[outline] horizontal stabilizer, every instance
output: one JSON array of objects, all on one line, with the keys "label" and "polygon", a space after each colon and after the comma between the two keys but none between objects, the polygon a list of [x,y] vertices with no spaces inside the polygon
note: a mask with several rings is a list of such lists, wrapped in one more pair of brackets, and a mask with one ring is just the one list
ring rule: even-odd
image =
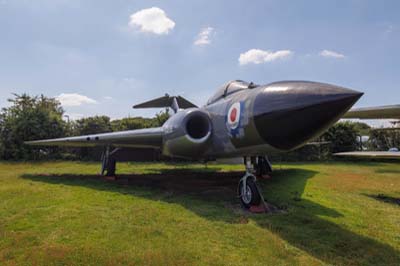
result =
[{"label": "horizontal stabilizer", "polygon": [[146,102],[138,104],[133,106],[133,108],[154,108],[171,107],[175,109],[174,99],[179,109],[183,109],[192,108],[192,107],[196,108],[197,106],[186,99],[180,96],[169,96],[167,93],[166,95]]}]

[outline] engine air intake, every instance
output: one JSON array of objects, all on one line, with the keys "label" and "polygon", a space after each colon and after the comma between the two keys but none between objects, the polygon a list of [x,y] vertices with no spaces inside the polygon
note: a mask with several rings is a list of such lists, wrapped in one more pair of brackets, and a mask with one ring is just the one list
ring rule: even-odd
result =
[{"label": "engine air intake", "polygon": [[210,129],[211,125],[210,124],[209,118],[204,115],[201,113],[196,113],[189,117],[189,118],[186,124],[186,131],[189,136],[194,139],[201,139],[207,136],[211,130]]}]

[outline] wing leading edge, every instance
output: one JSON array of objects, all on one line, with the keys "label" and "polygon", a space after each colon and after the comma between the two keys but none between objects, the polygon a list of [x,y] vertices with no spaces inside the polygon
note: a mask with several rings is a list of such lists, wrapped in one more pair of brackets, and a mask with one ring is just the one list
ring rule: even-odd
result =
[{"label": "wing leading edge", "polygon": [[400,119],[400,105],[388,105],[386,106],[372,107],[358,108],[352,109],[346,113],[343,117],[344,118],[348,118],[369,119]]},{"label": "wing leading edge", "polygon": [[30,141],[26,141],[24,144],[38,146],[56,146],[79,147],[86,147],[103,146],[112,145],[116,147],[150,148],[161,148],[163,137],[163,130],[162,126],[157,128],[153,128],[123,131],[108,133],[95,134],[82,136],[71,137]]},{"label": "wing leading edge", "polygon": [[345,157],[363,158],[367,158],[394,159],[399,159],[400,161],[400,152],[380,151],[356,151],[352,152],[347,152],[335,153],[334,156]]}]

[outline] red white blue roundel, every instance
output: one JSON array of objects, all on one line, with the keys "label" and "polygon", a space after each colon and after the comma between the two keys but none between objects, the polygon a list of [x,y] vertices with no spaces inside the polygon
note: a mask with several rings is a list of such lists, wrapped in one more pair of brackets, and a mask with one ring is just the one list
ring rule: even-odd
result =
[{"label": "red white blue roundel", "polygon": [[241,106],[240,102],[236,102],[238,103],[234,103],[229,109],[227,115],[227,123],[231,130],[232,129],[236,129],[239,125],[241,113]]}]

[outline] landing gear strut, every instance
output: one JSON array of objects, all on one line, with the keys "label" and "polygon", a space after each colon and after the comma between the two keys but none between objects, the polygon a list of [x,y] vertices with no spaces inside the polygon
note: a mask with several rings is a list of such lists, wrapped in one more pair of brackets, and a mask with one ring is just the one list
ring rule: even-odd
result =
[{"label": "landing gear strut", "polygon": [[104,150],[101,157],[102,163],[101,171],[101,175],[110,177],[111,176],[115,176],[116,168],[116,160],[113,156],[114,153],[118,151],[118,148],[115,149],[110,152],[110,146],[106,146],[104,149]]},{"label": "landing gear strut", "polygon": [[261,175],[268,174],[272,170],[269,162],[266,157],[258,156],[260,157],[253,157],[249,158],[244,156],[244,163],[246,167],[246,172],[244,176],[240,179],[238,187],[238,194],[241,202],[244,208],[252,210],[252,209],[256,208],[265,212],[267,208],[262,195],[261,191],[257,185],[256,180],[256,176],[253,174]]},{"label": "landing gear strut", "polygon": [[256,176],[262,178],[269,177],[269,175],[272,171],[272,166],[267,156],[259,156],[255,157],[252,157],[255,162],[253,164],[255,171]]}]

